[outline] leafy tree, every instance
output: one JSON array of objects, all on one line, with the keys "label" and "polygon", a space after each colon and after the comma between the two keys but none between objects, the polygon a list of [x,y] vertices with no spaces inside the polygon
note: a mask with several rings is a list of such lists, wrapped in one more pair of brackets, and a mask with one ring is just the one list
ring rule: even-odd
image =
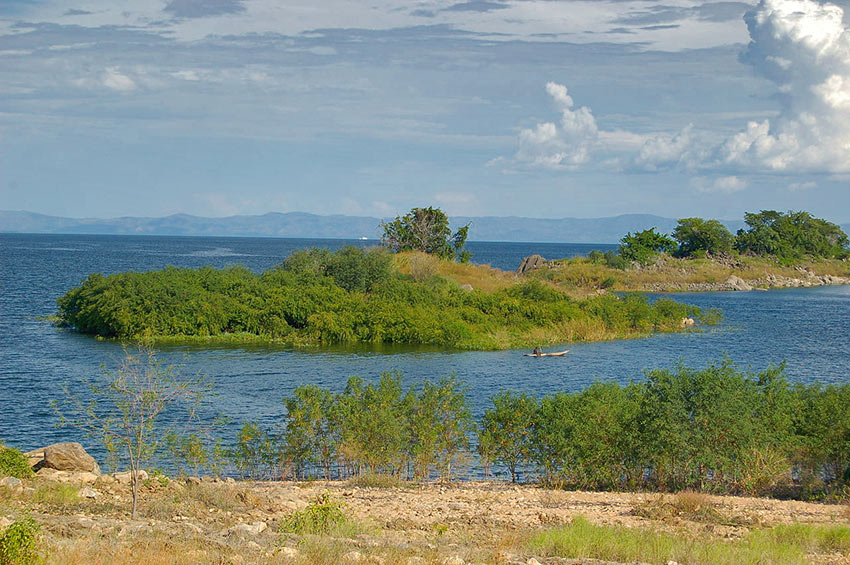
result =
[{"label": "leafy tree", "polygon": [[677,255],[684,257],[688,257],[700,252],[711,254],[729,253],[733,248],[734,238],[727,228],[717,220],[707,220],[700,218],[685,218],[678,220],[678,226],[673,231],[673,237],[679,244]]},{"label": "leafy tree", "polygon": [[479,434],[479,452],[482,458],[489,463],[499,462],[508,467],[512,482],[517,481],[519,467],[531,458],[533,446],[533,427],[538,408],[538,402],[534,397],[524,394],[512,394],[509,390],[492,397],[493,408],[487,410],[483,417]]},{"label": "leafy tree", "polygon": [[464,263],[472,257],[467,251],[463,249],[468,235],[469,225],[461,227],[452,235],[448,218],[439,208],[414,208],[404,216],[397,217],[391,222],[382,222],[381,226],[384,231],[381,242],[394,252],[409,251],[418,251],[435,255],[444,259],[456,258]]},{"label": "leafy tree", "polygon": [[442,478],[450,478],[453,461],[468,448],[469,440],[468,435],[475,429],[464,388],[460,386],[454,377],[442,378],[438,383],[425,382],[418,394],[409,393],[407,404],[410,457],[414,465],[415,475],[420,478],[428,478],[431,466],[435,466]]},{"label": "leafy tree", "polygon": [[255,422],[245,422],[237,435],[237,440],[235,445],[227,450],[226,455],[233,463],[241,478],[260,479],[269,475],[268,471],[279,457],[273,438]]},{"label": "leafy tree", "polygon": [[654,227],[649,229],[637,232],[634,234],[629,233],[620,240],[621,244],[619,248],[619,252],[622,257],[629,261],[634,261],[645,265],[651,263],[654,258],[660,253],[672,252],[676,247],[676,242],[667,235],[656,232]]},{"label": "leafy tree", "polygon": [[323,471],[326,479],[330,479],[332,463],[336,460],[340,432],[337,414],[337,400],[331,392],[314,385],[306,385],[294,389],[292,397],[283,399],[287,411],[285,431],[285,448],[288,458],[295,464],[297,477],[304,463],[310,463],[319,466]]},{"label": "leafy tree", "polygon": [[211,387],[202,378],[182,379],[173,367],[161,365],[150,348],[139,347],[136,353],[126,352],[117,370],[104,372],[101,377],[88,383],[88,397],[84,399],[65,388],[70,414],[69,420],[57,404],[62,423],[74,426],[99,439],[107,450],[128,463],[132,487],[132,518],[137,518],[139,473],[162,445],[167,435],[158,425],[160,416],[173,405],[182,405],[186,410],[187,423],[195,420],[195,411],[198,404]]},{"label": "leafy tree", "polygon": [[848,255],[848,237],[837,225],[822,219],[812,217],[808,212],[790,212],[786,214],[771,210],[763,210],[758,213],[745,213],[745,219],[748,229],[738,230],[735,245],[739,251],[760,255],[770,255],[786,261],[798,260],[805,255],[828,258],[844,257]]}]

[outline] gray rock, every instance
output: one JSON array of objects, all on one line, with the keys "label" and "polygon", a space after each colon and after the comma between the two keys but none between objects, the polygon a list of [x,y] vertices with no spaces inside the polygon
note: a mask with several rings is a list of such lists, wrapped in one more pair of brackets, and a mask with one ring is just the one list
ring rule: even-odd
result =
[{"label": "gray rock", "polygon": [[468,283],[461,285],[460,289],[467,291],[471,291],[474,289],[472,285]]},{"label": "gray rock", "polygon": [[519,274],[523,274],[534,269],[542,267],[546,262],[545,258],[537,254],[534,254],[523,258],[521,263],[516,272]]},{"label": "gray rock", "polygon": [[[132,484],[132,471],[126,471],[122,472],[118,472],[111,474],[117,483],[121,484],[128,485]],[[148,473],[144,470],[137,470],[137,477],[139,481],[143,481],[148,479]]]},{"label": "gray rock", "polygon": [[260,521],[249,524],[239,524],[228,529],[227,534],[230,535],[255,536],[260,534],[267,529],[267,523]]},{"label": "gray rock", "polygon": [[748,291],[752,290],[752,286],[751,286],[745,281],[739,277],[735,275],[731,275],[726,281],[725,285],[732,290],[741,291]]},{"label": "gray rock", "polygon": [[6,477],[0,480],[0,487],[11,492],[15,494],[20,494],[23,490],[23,484],[21,480],[17,478],[13,477]]},{"label": "gray rock", "polygon": [[44,467],[50,468],[62,471],[72,471],[76,472],[81,471],[89,472],[99,475],[101,472],[99,467],[95,460],[85,451],[81,444],[73,442],[71,443],[61,443],[48,446],[43,449],[44,458],[43,463]]},{"label": "gray rock", "polygon": [[95,499],[100,496],[100,493],[91,488],[87,486],[82,488],[79,492],[79,496],[91,499]]}]

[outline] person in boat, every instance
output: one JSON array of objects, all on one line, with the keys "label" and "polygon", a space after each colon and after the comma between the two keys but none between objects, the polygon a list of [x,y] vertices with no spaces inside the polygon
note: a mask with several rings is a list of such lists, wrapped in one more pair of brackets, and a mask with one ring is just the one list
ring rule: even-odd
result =
[{"label": "person in boat", "polygon": [[533,354],[538,356],[542,355],[543,351],[541,350],[543,349],[538,346],[533,349]]}]

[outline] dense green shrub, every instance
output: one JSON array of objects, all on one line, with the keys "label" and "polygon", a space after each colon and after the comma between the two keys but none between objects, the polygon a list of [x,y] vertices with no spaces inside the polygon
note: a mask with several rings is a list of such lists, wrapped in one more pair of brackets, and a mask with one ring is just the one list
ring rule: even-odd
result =
[{"label": "dense green shrub", "polygon": [[734,237],[722,223],[715,219],[707,220],[700,218],[686,218],[678,220],[678,224],[671,235],[678,242],[679,246],[676,254],[681,257],[691,257],[698,253],[722,254],[732,251],[734,241]]},{"label": "dense green shrub", "polygon": [[40,534],[41,528],[31,517],[25,517],[17,520],[7,527],[0,535],[0,565],[34,565],[43,562],[43,557],[39,554]]},{"label": "dense green shrub", "polygon": [[479,454],[486,463],[501,463],[509,470],[512,482],[517,482],[519,469],[530,460],[534,446],[532,431],[538,409],[538,403],[534,397],[524,394],[514,394],[509,391],[505,391],[492,397],[493,408],[486,411],[482,419],[478,442]]},{"label": "dense green shrub", "polygon": [[634,234],[629,233],[620,240],[619,254],[627,261],[634,261],[645,265],[651,263],[653,259],[661,253],[665,253],[672,252],[676,247],[676,242],[668,236],[664,234],[657,233],[654,227],[649,229],[637,232]]},{"label": "dense green shrub", "polygon": [[17,449],[5,446],[0,443],[0,477],[10,476],[18,478],[28,478],[34,475],[30,466],[28,458]]},{"label": "dense green shrub", "polygon": [[282,441],[282,450],[289,473],[297,478],[320,475],[325,478],[370,474],[401,476],[407,469],[408,475],[418,479],[427,479],[435,473],[442,478],[451,478],[453,466],[468,450],[469,438],[474,427],[464,387],[453,377],[444,378],[435,383],[425,381],[419,389],[413,387],[403,390],[401,373],[389,372],[381,375],[377,383],[368,382],[358,376],[350,378],[344,392],[337,394],[313,385],[298,386],[284,401],[286,411]]},{"label": "dense green shrub", "polygon": [[331,499],[328,493],[319,494],[305,509],[293,513],[282,521],[279,530],[284,533],[322,535],[331,533],[344,523],[347,519],[343,511],[342,504]]},{"label": "dense green shrub", "polygon": [[279,267],[257,275],[242,267],[161,270],[143,273],[126,272],[105,277],[95,273],[58,300],[61,322],[84,333],[119,339],[262,339],[297,344],[371,342],[425,344],[468,349],[487,349],[534,346],[543,328],[553,344],[576,338],[571,327],[594,328],[590,335],[612,337],[652,331],[677,331],[683,317],[695,315],[699,310],[683,305],[658,309],[645,300],[631,297],[621,300],[615,295],[576,301],[552,286],[533,279],[492,293],[462,290],[457,284],[435,275],[418,282],[391,269],[386,251],[346,248],[334,253],[318,249],[294,253]]}]

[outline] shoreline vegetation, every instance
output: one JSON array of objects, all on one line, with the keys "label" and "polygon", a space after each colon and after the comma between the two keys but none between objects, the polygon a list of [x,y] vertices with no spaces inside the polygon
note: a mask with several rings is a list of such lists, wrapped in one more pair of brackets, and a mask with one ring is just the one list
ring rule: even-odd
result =
[{"label": "shoreline vegetation", "polygon": [[[152,452],[147,464],[170,462],[181,466],[170,473],[140,471],[136,490],[130,472],[103,474],[87,455],[75,457],[87,470],[57,470],[49,458],[59,445],[25,454],[0,446],[0,477],[20,475],[0,480],[0,555],[5,563],[138,563],[141,550],[147,563],[382,563],[386,564],[563,563],[562,559],[597,559],[607,563],[846,563],[850,548],[850,516],[846,504],[850,475],[846,439],[850,423],[850,385],[791,385],[777,366],[758,373],[740,373],[726,362],[700,369],[651,370],[644,381],[627,385],[597,383],[577,393],[555,393],[540,399],[506,392],[496,394],[480,422],[472,423],[462,386],[451,378],[405,390],[397,373],[371,383],[354,377],[341,395],[307,384],[285,399],[279,437],[246,423],[229,453],[240,480],[213,471],[203,446],[191,442]],[[456,481],[476,427],[480,456],[509,468],[513,457],[534,482]],[[164,448],[162,429],[155,427],[148,439]],[[139,490],[139,518],[131,517],[130,505]],[[781,500],[747,496],[778,496]]]},{"label": "shoreline vegetation", "polygon": [[671,235],[657,233],[654,228],[623,236],[618,251],[592,252],[586,257],[548,261],[538,256],[527,257],[516,274],[469,263],[465,243],[470,225],[451,233],[446,215],[436,208],[416,208],[384,225],[384,248],[345,247],[335,252],[315,248],[294,253],[279,265],[258,275],[243,267],[186,269],[172,268],[142,273],[94,274],[58,299],[57,323],[102,338],[159,343],[195,343],[212,344],[273,343],[298,347],[355,343],[425,345],[462,350],[494,350],[643,337],[656,333],[692,330],[695,321],[709,325],[720,320],[720,311],[705,312],[663,296],[651,301],[640,292],[744,290],[850,284],[848,237],[838,226],[804,212],[763,211],[744,215],[747,227],[733,236],[718,220],[683,218]]},{"label": "shoreline vegetation", "polygon": [[187,269],[169,268],[144,273],[128,272],[107,276],[91,275],[80,285],[59,298],[58,323],[90,335],[159,344],[179,342],[227,343],[267,342],[302,347],[339,343],[386,343],[439,346],[447,349],[489,350],[548,346],[566,342],[624,339],[684,329],[683,320],[690,318],[713,324],[718,315],[662,297],[653,302],[641,294],[618,295],[607,293],[579,299],[547,282],[468,263],[457,263],[415,250],[392,254],[383,249],[346,247],[334,253],[316,248],[294,253],[279,266],[257,275],[244,267]]}]

